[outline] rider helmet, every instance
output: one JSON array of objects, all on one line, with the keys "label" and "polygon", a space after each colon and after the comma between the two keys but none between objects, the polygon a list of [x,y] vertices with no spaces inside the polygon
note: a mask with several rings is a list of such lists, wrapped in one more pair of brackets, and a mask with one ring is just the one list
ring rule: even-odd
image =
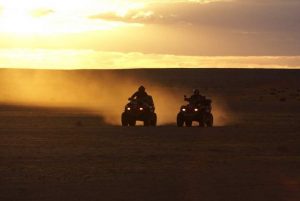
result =
[{"label": "rider helmet", "polygon": [[144,86],[140,86],[138,89],[139,92],[145,92],[145,87]]},{"label": "rider helmet", "polygon": [[199,95],[200,93],[199,89],[194,89],[193,91],[194,95]]}]

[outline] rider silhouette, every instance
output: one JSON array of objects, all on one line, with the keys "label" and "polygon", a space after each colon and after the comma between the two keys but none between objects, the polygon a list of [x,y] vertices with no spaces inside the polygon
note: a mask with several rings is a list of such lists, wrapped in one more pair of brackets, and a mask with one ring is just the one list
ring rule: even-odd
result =
[{"label": "rider silhouette", "polygon": [[145,90],[145,87],[144,86],[140,86],[138,89],[138,91],[133,94],[129,99],[130,100],[135,100],[140,103],[145,103],[153,107],[154,107],[154,103],[152,97],[153,96],[148,95]]},{"label": "rider silhouette", "polygon": [[195,89],[193,92],[193,95],[189,98],[188,98],[185,96],[184,100],[189,102],[191,104],[189,105],[194,105],[194,106],[203,104],[203,103],[205,100],[206,99],[204,95],[203,97],[200,93],[199,89]]},{"label": "rider silhouette", "polygon": [[139,90],[135,92],[130,98],[131,100],[135,99],[135,100],[143,102],[149,95],[146,93],[145,88],[144,86],[141,86],[137,89]]}]

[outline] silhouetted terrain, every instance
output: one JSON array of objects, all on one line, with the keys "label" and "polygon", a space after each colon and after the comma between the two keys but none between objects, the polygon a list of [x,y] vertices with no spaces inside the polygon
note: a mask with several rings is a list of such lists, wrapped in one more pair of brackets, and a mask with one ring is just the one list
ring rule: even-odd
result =
[{"label": "silhouetted terrain", "polygon": [[[81,200],[114,200],[173,201],[177,200],[228,201],[300,201],[300,86],[298,86],[300,71],[294,70],[278,70],[180,69],[156,70],[67,71],[0,70],[1,99],[0,116],[0,200],[10,201],[27,200],[51,201],[56,200],[70,201]],[[120,116],[127,99],[140,83],[145,83],[149,93],[154,95],[159,121],[159,128],[123,128],[119,126]],[[196,86],[204,94],[213,99],[217,124],[216,128],[178,128],[173,125],[180,105],[184,104],[183,94],[189,95]]]}]

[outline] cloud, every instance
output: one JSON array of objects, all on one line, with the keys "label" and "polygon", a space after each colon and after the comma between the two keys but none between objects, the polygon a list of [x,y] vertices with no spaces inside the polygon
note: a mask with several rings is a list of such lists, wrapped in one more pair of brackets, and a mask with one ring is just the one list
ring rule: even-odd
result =
[{"label": "cloud", "polygon": [[[279,56],[288,55],[293,56],[300,55],[300,0],[236,0],[234,1],[216,1],[208,3],[200,3],[197,1],[174,1],[153,2],[140,9],[132,10],[121,16],[114,13],[107,13],[90,16],[90,19],[100,19],[109,21],[113,21],[142,24],[146,27],[151,27],[152,30],[156,29],[156,42],[149,33],[147,35],[149,42],[148,46],[152,46],[153,43],[161,44],[160,52],[176,54],[203,55],[227,55],[254,56],[258,55],[262,56],[267,55]],[[136,31],[133,35],[140,35]],[[133,44],[136,39],[132,39]]]},{"label": "cloud", "polygon": [[54,10],[53,9],[45,8],[41,8],[33,10],[32,10],[30,14],[32,15],[30,16],[37,17],[42,17],[50,15],[54,13]]},{"label": "cloud", "polygon": [[249,57],[233,56],[180,56],[168,54],[145,54],[137,52],[124,53],[120,52],[99,51],[87,50],[58,50],[36,49],[5,49],[0,51],[0,67],[5,68],[16,68],[59,69],[99,69],[103,68],[112,69],[137,68],[205,68],[209,67],[222,68],[226,67],[229,68],[300,68],[300,56],[253,56]]},{"label": "cloud", "polygon": [[221,2],[227,2],[232,0],[187,0],[189,1],[180,0],[176,1],[176,0],[171,1],[167,0],[168,1],[148,1],[143,8],[138,9],[134,9],[128,10],[125,14],[121,15],[115,12],[103,12],[89,16],[87,17],[90,19],[99,19],[111,21],[116,21],[120,22],[131,23],[160,24],[172,23],[177,21],[183,21],[178,14],[180,14],[180,9],[177,8],[173,10],[167,8],[170,6],[174,8],[174,5],[181,7],[183,4],[183,8],[190,5],[196,6],[210,3]]},{"label": "cloud", "polygon": [[[122,1],[122,6],[116,1],[104,1],[90,0],[83,6],[81,1],[72,2],[68,1],[58,4],[57,0],[48,5],[35,5],[25,9],[26,19],[21,14],[17,19],[13,14],[15,7],[5,10],[7,17],[1,17],[0,43],[2,48],[41,48],[92,49],[97,51],[140,52],[148,54],[167,55],[222,56],[295,56],[300,55],[300,8],[300,0],[243,0],[221,1],[181,0],[152,0],[128,1],[132,3],[126,7],[127,1]],[[41,19],[33,19],[27,14],[34,8],[41,8],[34,11],[34,15]],[[15,36],[10,33],[22,33]],[[141,3],[137,7],[136,2]],[[29,29],[27,24],[31,26]]]},{"label": "cloud", "polygon": [[116,13],[113,12],[103,13],[95,15],[89,16],[89,19],[100,19],[109,21],[113,21],[129,23],[148,23],[152,22],[153,23],[157,21],[158,22],[160,21],[163,16],[156,15],[153,11],[149,10],[135,10],[137,11],[132,11],[128,12],[125,16],[121,16]]},{"label": "cloud", "polygon": [[239,0],[235,1],[215,1],[208,3],[203,3],[203,1],[185,1],[169,3],[154,3],[148,4],[145,8],[137,10],[132,10],[122,17],[114,13],[103,13],[90,16],[90,19],[101,19],[113,21],[121,21],[129,23],[142,23],[146,24],[153,23],[169,25],[176,24],[184,24],[193,25],[194,27],[207,26],[235,30],[240,30],[246,32],[250,32],[257,31],[261,32],[282,31],[288,31],[295,30],[300,31],[299,22],[300,24],[300,1],[296,0],[289,1],[279,0]]}]

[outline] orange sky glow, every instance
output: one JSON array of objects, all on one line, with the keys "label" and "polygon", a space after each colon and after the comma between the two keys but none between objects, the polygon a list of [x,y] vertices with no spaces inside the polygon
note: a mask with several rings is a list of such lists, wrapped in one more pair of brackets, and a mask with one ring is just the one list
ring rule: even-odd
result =
[{"label": "orange sky glow", "polygon": [[299,16],[300,2],[294,1],[272,0],[268,1],[248,0],[151,0],[74,0],[70,1],[50,0],[0,0],[0,68],[79,69],[116,68],[160,68],[183,67],[276,68],[300,68],[300,28],[298,20]]}]

